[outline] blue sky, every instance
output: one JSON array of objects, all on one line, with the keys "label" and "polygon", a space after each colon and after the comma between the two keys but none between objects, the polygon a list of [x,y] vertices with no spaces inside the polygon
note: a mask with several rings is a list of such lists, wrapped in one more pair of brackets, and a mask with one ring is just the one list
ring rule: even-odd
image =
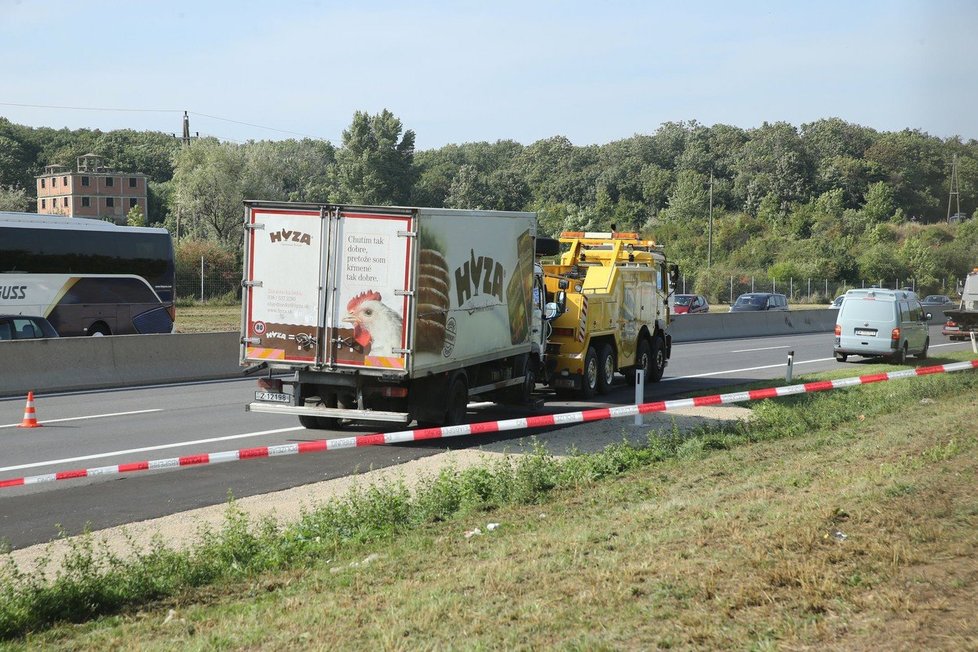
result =
[{"label": "blue sky", "polygon": [[[487,1],[315,1],[287,2],[148,0],[0,0],[0,52],[4,63],[0,86],[0,116],[29,126],[180,131],[182,111],[190,111],[192,131],[234,141],[310,136],[338,143],[357,109],[375,113],[387,107],[417,134],[417,148],[428,149],[451,143],[513,139],[526,144],[558,134],[578,145],[604,143],[642,133],[653,133],[663,122],[687,120],[748,128],[779,120],[797,125],[831,116],[884,131],[917,128],[936,136],[978,139],[978,3],[972,0],[775,2]],[[97,108],[77,110],[14,105]]]}]

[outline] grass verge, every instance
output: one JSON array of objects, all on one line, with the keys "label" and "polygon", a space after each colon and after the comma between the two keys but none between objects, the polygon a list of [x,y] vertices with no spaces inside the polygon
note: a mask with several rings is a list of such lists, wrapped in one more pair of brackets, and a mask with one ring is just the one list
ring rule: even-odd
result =
[{"label": "grass verge", "polygon": [[400,482],[356,489],[343,499],[308,512],[296,524],[250,523],[231,504],[223,530],[205,533],[199,545],[185,552],[172,551],[162,542],[121,558],[102,551],[95,538],[82,538],[52,580],[41,569],[25,575],[8,563],[0,580],[0,632],[15,647],[118,648],[135,639],[144,648],[322,647],[403,649],[528,647],[769,649],[820,646],[843,648],[969,649],[978,642],[972,607],[978,600],[978,502],[974,490],[978,476],[978,375],[969,372],[899,381],[757,403],[751,423],[689,433],[652,433],[647,447],[614,446],[599,454],[556,459],[542,450],[479,468],[443,471],[410,493]]}]

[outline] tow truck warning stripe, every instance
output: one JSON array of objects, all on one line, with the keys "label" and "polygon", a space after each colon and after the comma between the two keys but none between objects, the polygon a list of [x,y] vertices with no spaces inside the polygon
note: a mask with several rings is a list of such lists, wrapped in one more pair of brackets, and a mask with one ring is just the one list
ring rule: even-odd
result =
[{"label": "tow truck warning stripe", "polygon": [[379,433],[350,437],[244,449],[122,464],[0,480],[0,488],[23,486],[56,481],[171,468],[179,468],[256,458],[320,452],[350,448],[410,442],[585,422],[660,412],[692,407],[730,404],[807,393],[813,393],[905,378],[978,369],[978,359],[971,361],[866,375],[835,380],[698,397],[557,414],[540,415],[523,418],[386,433]]}]

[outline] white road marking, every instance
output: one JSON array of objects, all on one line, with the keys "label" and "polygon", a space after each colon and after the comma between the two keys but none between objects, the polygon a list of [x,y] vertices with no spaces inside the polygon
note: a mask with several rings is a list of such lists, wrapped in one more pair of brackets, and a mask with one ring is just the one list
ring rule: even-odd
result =
[{"label": "white road marking", "polygon": [[[783,367],[787,366],[787,362],[776,364],[759,366],[747,368],[719,371],[675,377],[663,377],[660,382],[665,382],[722,375]],[[795,361],[794,365],[831,361],[835,361],[834,357],[799,361]],[[930,345],[930,349],[949,346],[957,346],[964,343],[953,342],[949,343]]]},{"label": "white road marking", "polygon": [[770,350],[780,349],[784,349],[791,348],[788,346],[776,346],[772,347],[768,347],[756,348],[749,349],[735,350],[731,351],[731,353],[735,353],[750,352]]},{"label": "white road marking", "polygon": [[[159,412],[163,409],[148,409],[144,410],[103,414],[68,418],[45,420],[39,420],[38,423],[43,425],[44,424],[71,421],[91,419],[118,416],[122,416],[155,412]],[[20,426],[18,422],[17,424],[10,424],[0,425],[0,428],[8,428]]]},{"label": "white road marking", "polygon": [[4,472],[44,466],[124,455],[187,446],[231,440],[304,430],[301,426],[263,431],[218,437],[153,446],[122,450],[82,456],[22,464],[4,467],[0,467],[0,472]]}]

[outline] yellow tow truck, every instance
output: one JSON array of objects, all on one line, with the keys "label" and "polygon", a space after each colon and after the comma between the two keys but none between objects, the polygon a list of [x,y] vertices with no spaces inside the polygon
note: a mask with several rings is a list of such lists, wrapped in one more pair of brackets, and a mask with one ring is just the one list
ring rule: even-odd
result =
[{"label": "yellow tow truck", "polygon": [[661,379],[671,353],[670,319],[668,302],[670,279],[674,285],[677,268],[668,266],[662,247],[653,240],[640,238],[638,232],[563,232],[559,238],[562,252],[556,262],[543,264],[547,300],[559,305],[559,314],[549,322],[552,329],[547,344],[548,381],[560,397],[587,397],[608,392],[616,372],[622,372],[633,386],[637,370],[643,370],[646,381],[655,382]]}]

